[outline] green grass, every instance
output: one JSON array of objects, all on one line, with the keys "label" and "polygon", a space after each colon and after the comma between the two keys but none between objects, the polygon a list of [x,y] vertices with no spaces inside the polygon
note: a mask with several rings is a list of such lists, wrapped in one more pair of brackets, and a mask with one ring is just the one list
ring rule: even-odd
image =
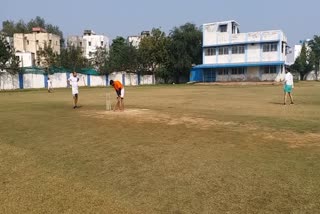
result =
[{"label": "green grass", "polygon": [[105,88],[80,88],[80,109],[72,110],[71,89],[58,89],[50,95],[44,90],[4,92],[0,92],[0,213],[320,213],[320,83],[297,83],[294,93],[296,106],[282,106],[282,86],[172,86],[126,87],[126,113],[105,112]]}]

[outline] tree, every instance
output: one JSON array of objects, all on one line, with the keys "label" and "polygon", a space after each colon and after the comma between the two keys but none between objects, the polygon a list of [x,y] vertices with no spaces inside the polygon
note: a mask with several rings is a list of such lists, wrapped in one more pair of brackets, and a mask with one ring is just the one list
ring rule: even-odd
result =
[{"label": "tree", "polygon": [[98,47],[95,53],[91,63],[94,68],[98,70],[99,73],[104,74],[108,73],[107,70],[108,57],[108,53],[105,47]]},{"label": "tree", "polygon": [[59,27],[51,24],[47,24],[44,19],[38,16],[34,19],[31,19],[30,21],[26,23],[22,20],[20,20],[16,23],[13,21],[7,20],[2,22],[2,32],[8,36],[12,37],[16,33],[30,33],[32,32],[32,28],[36,27],[40,27],[45,29],[49,33],[55,34],[60,36],[61,40],[61,45],[63,45],[64,41],[63,34]]},{"label": "tree", "polygon": [[15,52],[14,50],[6,40],[4,35],[0,34],[0,69],[1,71],[5,71],[11,74],[16,74],[19,70],[19,61],[18,57],[15,56]]},{"label": "tree", "polygon": [[137,68],[138,68],[137,53],[137,49],[130,44],[128,44],[126,40],[122,37],[118,37],[112,41],[112,44],[108,55],[105,69],[111,72],[123,71],[130,72],[136,72]]},{"label": "tree", "polygon": [[49,46],[45,43],[43,48],[39,48],[37,56],[39,58],[36,60],[41,62],[41,66],[45,68],[46,70],[55,65],[57,65],[58,58],[58,54],[54,52],[51,46]]},{"label": "tree", "polygon": [[62,49],[60,54],[58,58],[57,65],[65,68],[73,70],[83,68],[88,67],[88,60],[83,56],[83,52],[81,48],[80,47],[70,46],[70,47],[63,49]]},{"label": "tree", "polygon": [[316,34],[313,39],[309,42],[309,46],[311,49],[311,60],[315,66],[316,81],[317,79],[318,81],[318,75],[320,68],[320,36],[316,36]]},{"label": "tree", "polygon": [[[142,38],[140,43],[138,52],[139,54],[139,62],[141,71],[154,74],[160,74],[159,76],[164,73],[164,69],[166,68],[165,64],[167,63],[168,59],[168,45],[169,41],[168,36],[167,38],[164,32],[163,32],[158,28],[154,28],[151,32],[150,36],[147,36]],[[159,73],[156,72],[159,71]]]},{"label": "tree", "polygon": [[179,27],[175,27],[171,32],[169,36],[170,36],[169,56],[168,69],[170,70],[173,77],[178,84],[181,76],[188,77],[190,69],[191,69],[193,64],[201,64],[202,60],[202,33],[199,28],[194,25],[195,24],[187,23]]},{"label": "tree", "polygon": [[302,47],[300,55],[297,58],[295,62],[291,67],[292,69],[297,71],[301,73],[300,74],[301,79],[303,79],[305,75],[306,74],[312,70],[314,66],[314,55],[311,51],[310,48],[307,48],[307,45],[304,43]]}]

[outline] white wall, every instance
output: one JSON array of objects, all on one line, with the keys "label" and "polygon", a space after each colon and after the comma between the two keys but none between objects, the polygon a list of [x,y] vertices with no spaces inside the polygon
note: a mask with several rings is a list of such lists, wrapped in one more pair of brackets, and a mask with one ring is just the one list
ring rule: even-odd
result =
[{"label": "white wall", "polygon": [[231,57],[231,62],[234,63],[240,63],[245,62],[245,54],[232,54]]},{"label": "white wall", "polygon": [[[23,74],[23,89],[40,88],[45,88],[45,76],[42,74]],[[19,75],[11,75],[5,72],[0,72],[0,90],[4,90],[19,89]],[[125,74],[125,86],[133,86],[138,85],[138,74],[118,72],[117,73],[113,73],[108,76],[108,80],[117,80],[122,82],[122,75]],[[67,73],[56,73],[48,76],[52,83],[53,88],[63,88],[67,87]],[[106,86],[106,75],[98,76],[90,75],[90,86]],[[140,85],[150,85],[155,83],[154,76],[152,75],[145,75],[140,77]],[[87,80],[88,75],[78,73],[79,81],[79,86],[88,86],[88,78]]]},{"label": "white wall", "polygon": [[[78,85],[79,87],[88,86],[87,75],[85,74],[81,74],[79,73],[77,74],[79,79]],[[72,75],[71,73],[70,75]]]},{"label": "white wall", "polygon": [[23,77],[23,87],[24,89],[39,88],[44,88],[44,75],[42,74],[24,74]]},{"label": "white wall", "polygon": [[212,56],[205,56],[204,58],[204,62],[202,63],[207,64],[215,64],[216,62],[216,55]]},{"label": "white wall", "polygon": [[247,58],[248,62],[256,62],[260,61],[260,52],[261,54],[260,44],[249,44],[248,47]]},{"label": "white wall", "polygon": [[261,62],[262,61],[266,62],[271,61],[277,61],[279,60],[279,56],[278,52],[262,52],[261,56],[262,56]]},{"label": "white wall", "polygon": [[273,81],[277,78],[278,74],[262,74],[261,77],[261,81]]},{"label": "white wall", "polygon": [[129,73],[125,74],[125,85],[133,86],[138,85],[138,79],[137,74],[132,73]]},{"label": "white wall", "polygon": [[[317,80],[315,71],[313,71],[309,72],[309,73],[305,75],[304,79],[308,81],[310,81]],[[320,72],[318,72],[318,80],[320,80]]]},{"label": "white wall", "polygon": [[90,78],[90,86],[106,86],[106,77],[105,75],[101,76],[97,76],[91,75]]},{"label": "white wall", "polygon": [[247,80],[250,81],[260,81],[260,68],[258,67],[248,67],[247,70]]},{"label": "white wall", "polygon": [[153,84],[153,80],[154,76],[152,75],[143,75],[145,76],[141,76],[140,84],[145,85],[149,85]]},{"label": "white wall", "polygon": [[109,81],[112,80],[116,81],[114,80],[116,80],[121,82],[122,84],[122,74],[124,73],[120,72],[116,72],[118,73],[113,73],[109,74]]},{"label": "white wall", "polygon": [[19,87],[19,79],[18,75],[11,75],[5,72],[0,72],[0,90],[7,90],[18,89]]},{"label": "white wall", "polygon": [[15,55],[18,56],[20,61],[19,66],[22,67],[29,67],[33,66],[34,59],[34,55],[30,52],[16,52]]},{"label": "white wall", "polygon": [[218,55],[218,63],[224,64],[229,63],[229,55]]},{"label": "white wall", "polygon": [[67,87],[67,77],[66,73],[56,73],[52,75],[47,76],[50,78],[50,79],[52,83],[52,87],[55,88],[60,88]]}]

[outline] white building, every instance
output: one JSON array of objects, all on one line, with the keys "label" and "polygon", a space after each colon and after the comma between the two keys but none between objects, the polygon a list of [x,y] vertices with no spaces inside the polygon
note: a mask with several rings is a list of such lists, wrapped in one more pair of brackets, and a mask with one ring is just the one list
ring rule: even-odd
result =
[{"label": "white building", "polygon": [[85,30],[84,32],[83,39],[85,48],[84,53],[85,53],[85,57],[89,59],[93,57],[93,55],[97,50],[97,48],[105,48],[108,52],[109,50],[109,39],[107,36],[101,35],[97,35],[91,30]]},{"label": "white building", "polygon": [[19,67],[30,67],[35,65],[35,54],[31,52],[16,52],[15,55],[20,58],[19,59],[20,63],[19,62]]},{"label": "white building", "polygon": [[60,54],[60,36],[51,33],[47,33],[46,30],[38,27],[34,27],[36,28],[32,28],[32,33],[26,33],[28,34],[20,33],[15,33],[14,36],[14,47],[16,52],[30,52],[34,54],[37,61],[36,60],[36,65],[41,66],[43,65],[43,60],[38,55],[39,50],[44,48],[46,45],[52,48],[53,52],[57,54]]},{"label": "white building", "polygon": [[8,43],[10,47],[14,47],[13,42],[13,37],[6,36],[5,39],[6,42]]},{"label": "white building", "polygon": [[128,36],[127,41],[127,43],[132,45],[134,47],[138,48],[140,44],[141,40],[141,36]]},{"label": "white building", "polygon": [[91,30],[85,30],[83,36],[69,36],[67,40],[67,45],[68,47],[72,46],[77,47],[81,47],[83,51],[83,55],[88,59],[92,58],[94,54],[97,50],[97,48],[105,48],[108,52],[109,50],[110,43],[108,37],[103,35],[97,35]]},{"label": "white building", "polygon": [[127,43],[132,45],[134,47],[139,48],[140,43],[142,39],[143,38],[149,36],[150,36],[150,31],[142,31],[140,35],[141,36],[128,36],[127,39]]},{"label": "white building", "polygon": [[77,48],[80,47],[85,54],[86,42],[83,38],[82,36],[69,36],[67,39],[67,47],[71,47],[72,46]]},{"label": "white building", "polygon": [[220,22],[205,24],[203,26],[203,64],[194,67],[190,74],[190,81],[203,82],[228,81],[279,81],[284,72],[286,59],[287,43],[287,38],[281,30],[264,31],[258,32],[240,33],[239,24],[235,21],[223,21],[225,22]]}]

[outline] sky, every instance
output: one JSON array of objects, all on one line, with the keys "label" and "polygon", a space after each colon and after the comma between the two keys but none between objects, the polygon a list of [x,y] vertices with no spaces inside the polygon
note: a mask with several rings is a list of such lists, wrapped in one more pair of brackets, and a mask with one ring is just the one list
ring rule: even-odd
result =
[{"label": "sky", "polygon": [[84,29],[91,29],[97,33],[107,35],[112,39],[118,36],[126,37],[130,35],[137,35],[144,30],[150,30],[155,27],[160,27],[163,31],[168,32],[175,27],[190,22],[199,26],[205,23],[228,20],[236,20],[240,25],[241,32],[249,32],[265,30],[283,30],[288,38],[289,45],[299,44],[300,40],[311,38],[315,35],[320,35],[320,0],[245,0],[199,0],[195,1],[177,0],[161,0],[156,1],[150,0],[92,0],[88,1],[74,0],[0,0],[0,21],[9,20],[17,21],[21,19],[27,22],[31,19],[37,16],[43,17],[47,23],[58,25],[63,32],[65,37],[71,35],[82,35]]}]

